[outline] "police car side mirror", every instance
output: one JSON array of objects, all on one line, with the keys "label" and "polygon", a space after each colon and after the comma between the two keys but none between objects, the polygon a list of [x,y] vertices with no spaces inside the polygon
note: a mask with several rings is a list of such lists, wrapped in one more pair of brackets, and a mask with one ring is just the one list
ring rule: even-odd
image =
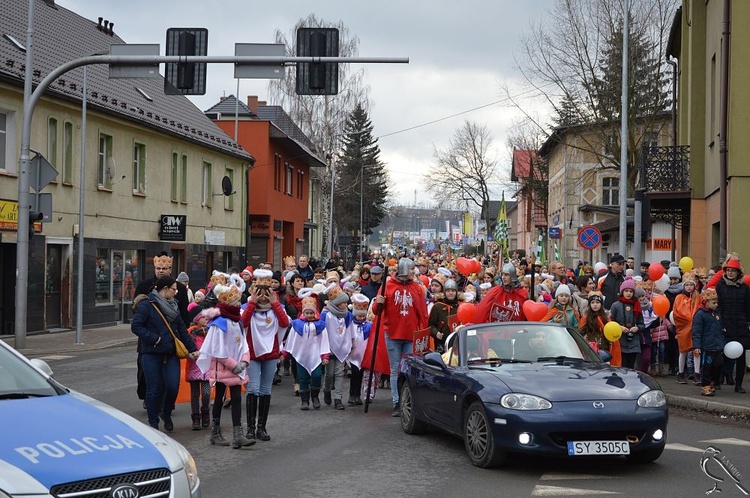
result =
[{"label": "police car side mirror", "polygon": [[53,372],[50,366],[44,361],[40,359],[35,358],[30,360],[32,364],[42,371],[43,372],[50,377],[54,376],[53,375]]}]

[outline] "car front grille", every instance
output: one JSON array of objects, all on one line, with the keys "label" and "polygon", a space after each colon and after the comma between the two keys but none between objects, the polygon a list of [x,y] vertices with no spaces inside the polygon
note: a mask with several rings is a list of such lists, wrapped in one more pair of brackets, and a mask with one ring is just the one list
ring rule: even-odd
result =
[{"label": "car front grille", "polygon": [[643,440],[645,433],[636,431],[579,431],[575,432],[553,432],[548,435],[554,443],[562,447],[566,447],[568,441],[619,441],[628,440],[633,441],[634,436],[639,441]]},{"label": "car front grille", "polygon": [[169,469],[153,469],[150,470],[104,477],[56,485],[50,489],[50,494],[57,498],[71,498],[75,497],[96,498],[108,498],[110,490],[114,487],[121,484],[134,484],[139,490],[140,498],[153,498],[170,496],[171,478]]}]

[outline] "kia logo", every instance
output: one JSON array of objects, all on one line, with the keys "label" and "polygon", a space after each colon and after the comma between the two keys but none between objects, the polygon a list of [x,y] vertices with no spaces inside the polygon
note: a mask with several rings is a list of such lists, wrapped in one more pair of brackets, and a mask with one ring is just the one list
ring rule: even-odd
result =
[{"label": "kia logo", "polygon": [[595,401],[597,402],[593,402],[593,407],[596,409],[603,409],[604,407],[604,403],[599,401]]},{"label": "kia logo", "polygon": [[110,498],[140,498],[140,493],[139,489],[135,486],[131,484],[122,484],[112,488],[109,494]]}]

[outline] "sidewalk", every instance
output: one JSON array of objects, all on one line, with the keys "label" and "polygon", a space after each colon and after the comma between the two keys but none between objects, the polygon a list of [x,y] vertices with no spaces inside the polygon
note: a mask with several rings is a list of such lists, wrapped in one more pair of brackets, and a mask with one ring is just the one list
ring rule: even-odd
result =
[{"label": "sidewalk", "polygon": [[[26,348],[18,351],[30,358],[99,350],[118,347],[128,347],[135,350],[137,338],[130,330],[130,324],[121,324],[113,326],[82,330],[82,344],[75,344],[75,330],[26,336]],[[735,393],[732,386],[723,386],[722,390],[717,391],[715,397],[704,397],[700,395],[700,387],[689,384],[678,384],[676,376],[654,377],[661,384],[670,406],[750,419],[750,394],[741,394]],[[2,336],[0,339],[14,347],[14,336]],[[750,391],[750,372],[746,377],[748,381],[744,387]]]}]

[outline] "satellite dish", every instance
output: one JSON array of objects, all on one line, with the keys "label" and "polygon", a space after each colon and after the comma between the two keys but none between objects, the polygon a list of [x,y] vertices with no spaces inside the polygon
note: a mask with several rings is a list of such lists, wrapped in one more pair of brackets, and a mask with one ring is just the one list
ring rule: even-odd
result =
[{"label": "satellite dish", "polygon": [[235,193],[232,189],[233,189],[232,181],[231,180],[228,176],[224,176],[222,180],[222,189],[223,195],[228,196],[229,196]]},{"label": "satellite dish", "polygon": [[115,179],[117,166],[115,159],[111,156],[107,158],[105,172],[106,177],[111,181]]}]

